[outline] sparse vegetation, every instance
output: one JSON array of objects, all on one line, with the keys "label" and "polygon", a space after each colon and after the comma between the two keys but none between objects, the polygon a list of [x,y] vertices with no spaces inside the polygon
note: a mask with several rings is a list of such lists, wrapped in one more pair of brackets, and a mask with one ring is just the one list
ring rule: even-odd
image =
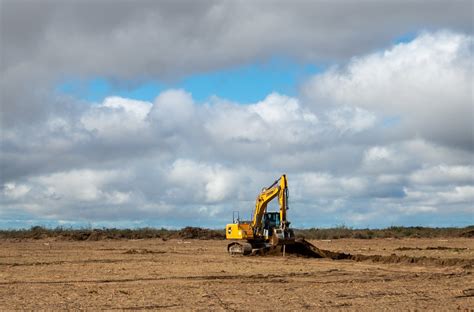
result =
[{"label": "sparse vegetation", "polygon": [[161,238],[165,240],[174,238],[187,239],[225,239],[225,234],[224,230],[214,230],[191,227],[187,227],[180,230],[159,229],[153,228],[125,229],[108,228],[96,229],[76,229],[59,227],[51,229],[39,226],[34,226],[29,229],[9,230],[0,230],[0,239],[37,239],[52,238],[75,241],[87,241],[126,239],[144,239]]},{"label": "sparse vegetation", "polygon": [[308,239],[329,239],[352,238],[361,239],[384,238],[425,238],[448,237],[474,237],[474,225],[462,228],[449,227],[445,228],[418,227],[410,227],[394,226],[383,229],[354,229],[343,226],[334,228],[324,229],[318,229],[314,228],[308,229],[296,230],[296,235]]},{"label": "sparse vegetation", "polygon": [[[39,226],[35,226],[28,229],[8,230],[0,230],[0,239],[34,239],[53,238],[65,240],[80,241],[110,240],[115,239],[144,239],[161,238],[165,240],[174,238],[181,239],[225,239],[225,230],[206,229],[195,227],[188,227],[178,230],[172,230],[161,228],[117,229],[113,228],[91,229],[77,229],[57,227],[52,229]],[[395,226],[383,229],[354,229],[344,226],[325,229],[318,229],[316,228],[295,230],[296,236],[308,239],[333,239],[350,238],[361,239],[384,238],[403,238],[407,237],[416,238],[459,237],[474,237],[474,225],[462,228],[401,227]]]}]

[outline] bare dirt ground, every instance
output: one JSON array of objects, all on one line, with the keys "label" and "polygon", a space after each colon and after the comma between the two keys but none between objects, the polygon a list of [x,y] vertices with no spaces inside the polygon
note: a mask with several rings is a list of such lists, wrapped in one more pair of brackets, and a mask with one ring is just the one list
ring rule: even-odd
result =
[{"label": "bare dirt ground", "polygon": [[347,239],[311,242],[322,249],[362,255],[379,255],[384,257],[355,260],[338,260],[303,258],[294,256],[280,257],[275,256],[259,257],[229,256],[226,251],[227,242],[219,240],[120,240],[75,242],[48,240],[0,241],[0,310],[202,310],[224,310],[237,311],[260,310],[372,310],[474,310],[474,239],[464,238],[444,239],[379,239],[367,240]]}]

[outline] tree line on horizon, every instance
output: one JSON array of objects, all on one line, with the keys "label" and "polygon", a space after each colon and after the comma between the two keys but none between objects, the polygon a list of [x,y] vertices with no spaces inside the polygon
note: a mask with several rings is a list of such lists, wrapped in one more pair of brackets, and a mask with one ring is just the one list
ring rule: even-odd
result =
[{"label": "tree line on horizon", "polygon": [[[186,227],[181,229],[149,228],[126,229],[110,228],[102,228],[98,229],[88,228],[82,228],[78,229],[61,227],[51,228],[39,226],[33,226],[27,229],[18,229],[0,230],[0,239],[44,239],[51,238],[63,240],[80,241],[90,241],[118,239],[147,239],[160,238],[164,240],[173,239],[225,239],[225,230],[210,229],[195,227]],[[344,226],[340,226],[332,228],[323,228],[295,229],[295,236],[310,239],[339,239],[346,238],[363,239],[386,238],[426,238],[449,237],[463,237],[474,238],[474,224],[466,227],[424,227],[418,226],[412,227],[396,226],[380,229],[356,229]]]}]

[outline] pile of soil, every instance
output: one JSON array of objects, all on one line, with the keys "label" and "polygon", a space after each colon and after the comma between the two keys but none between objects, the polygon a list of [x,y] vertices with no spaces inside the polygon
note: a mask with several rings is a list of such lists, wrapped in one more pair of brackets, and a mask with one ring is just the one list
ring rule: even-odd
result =
[{"label": "pile of soil", "polygon": [[449,266],[461,266],[470,267],[474,266],[474,259],[452,258],[445,258],[445,259],[429,257],[421,256],[423,257],[413,257],[404,255],[400,256],[393,254],[389,256],[373,255],[359,255],[353,255],[349,258],[355,261],[368,261],[386,263],[393,263],[416,264],[426,265]]},{"label": "pile of soil", "polygon": [[336,252],[320,249],[315,246],[307,241],[303,239],[297,239],[295,244],[289,245],[286,246],[286,253],[295,255],[300,256],[314,258],[328,258],[336,260],[350,259],[351,255],[349,254]]},{"label": "pile of soil", "polygon": [[474,230],[469,230],[465,232],[460,235],[460,237],[473,238],[474,238]]},{"label": "pile of soil", "polygon": [[[452,258],[447,258],[443,259],[423,256],[421,257],[415,257],[403,255],[400,256],[395,254],[389,256],[375,255],[366,255],[358,254],[354,255],[340,252],[335,252],[318,248],[304,239],[298,239],[295,244],[286,246],[286,254],[312,258],[326,258],[334,260],[372,261],[370,262],[392,263],[417,264],[426,265],[449,266],[463,266],[470,267],[474,266],[474,259]],[[440,249],[442,250],[449,249],[448,247],[428,247],[427,250],[436,249]]]}]

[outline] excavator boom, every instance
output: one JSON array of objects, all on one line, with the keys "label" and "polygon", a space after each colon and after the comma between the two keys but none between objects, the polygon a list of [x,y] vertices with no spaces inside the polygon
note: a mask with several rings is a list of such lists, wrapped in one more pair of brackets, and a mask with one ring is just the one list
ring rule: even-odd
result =
[{"label": "excavator boom", "polygon": [[262,229],[262,218],[266,211],[268,203],[278,196],[279,200],[280,212],[280,223],[283,224],[286,222],[286,210],[288,209],[287,204],[288,192],[286,175],[284,174],[277,180],[273,184],[268,187],[263,189],[261,193],[257,196],[253,220],[251,224],[254,230],[255,234],[259,234]]}]

